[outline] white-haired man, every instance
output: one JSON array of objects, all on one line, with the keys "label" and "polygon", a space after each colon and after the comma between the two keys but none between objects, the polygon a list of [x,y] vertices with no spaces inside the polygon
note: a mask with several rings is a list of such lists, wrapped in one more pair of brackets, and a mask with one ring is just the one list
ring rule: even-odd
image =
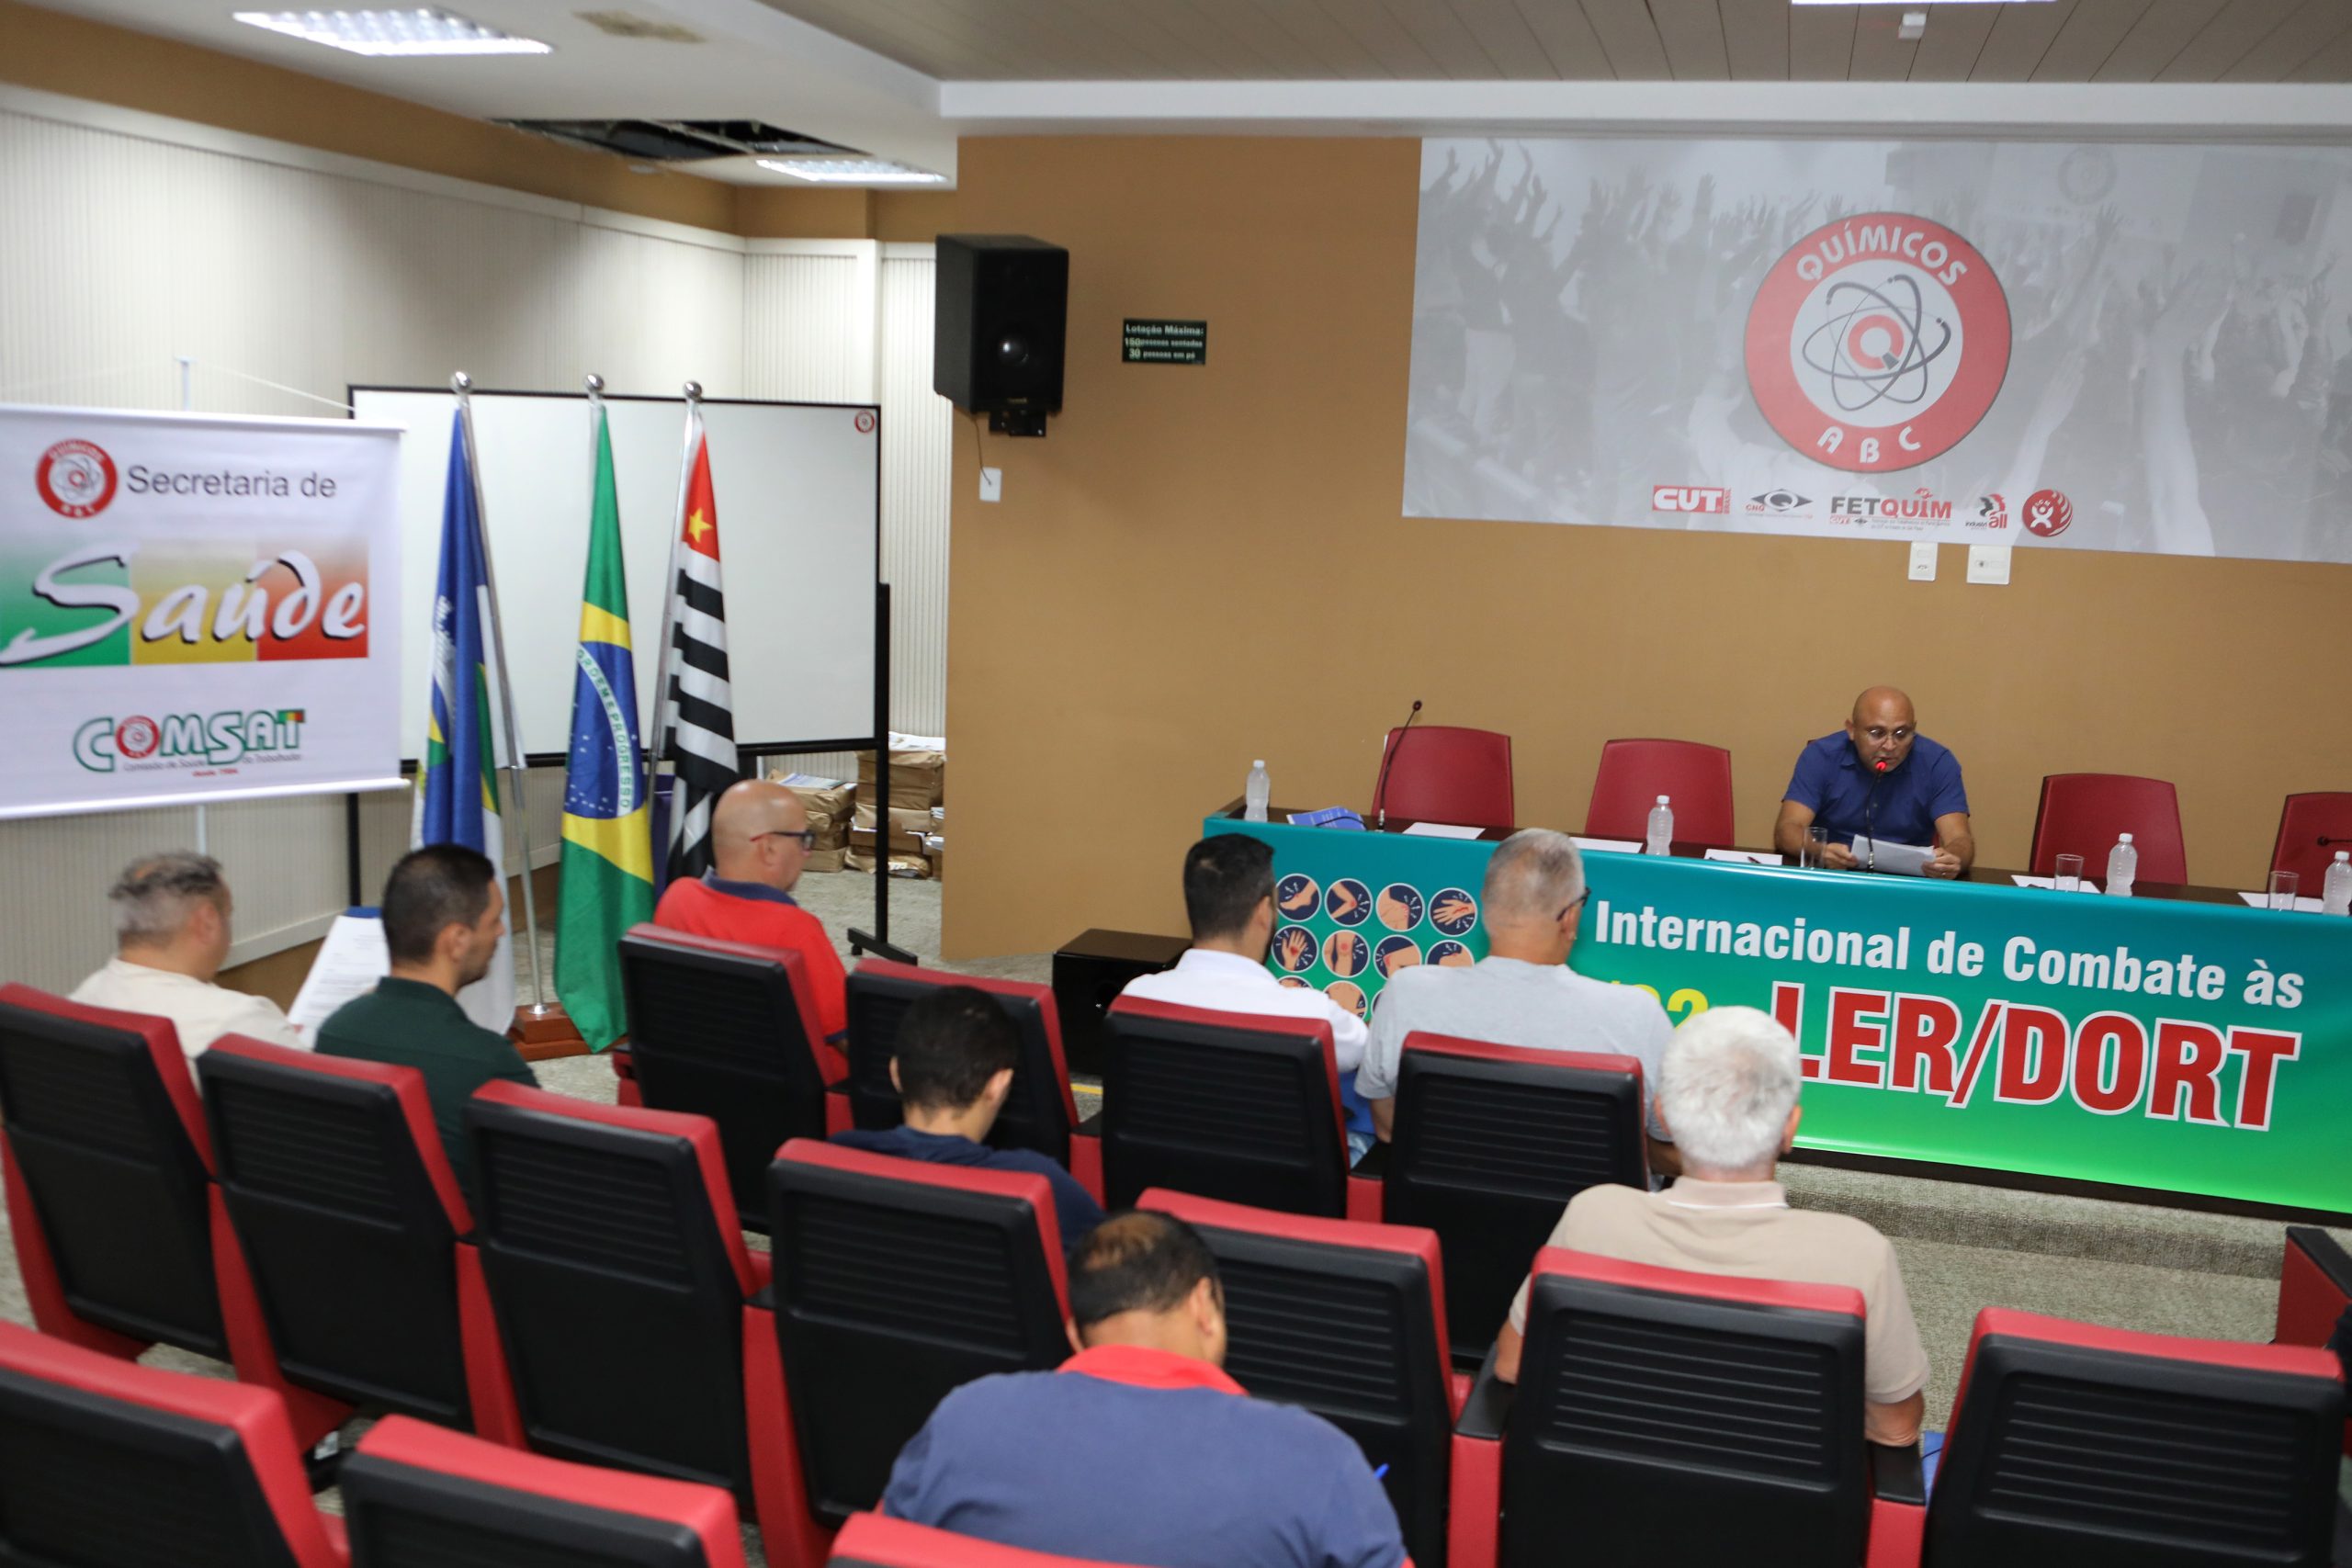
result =
[{"label": "white-haired man", "polygon": [[[1800,1057],[1795,1039],[1770,1015],[1751,1007],[1724,1007],[1699,1015],[1677,1031],[1666,1053],[1659,1097],[1664,1119],[1676,1136],[1684,1173],[1668,1190],[1652,1194],[1616,1185],[1590,1187],[1570,1201],[1549,1245],[1641,1264],[1751,1279],[1856,1287],[1866,1310],[1865,1430],[1871,1441],[1904,1447],[1918,1438],[1928,1366],[1893,1249],[1884,1237],[1860,1220],[1833,1213],[1792,1210],[1774,1174],[1779,1156],[1792,1145],[1800,1120]],[[1528,1290],[1522,1285],[1498,1345],[1497,1376],[1515,1382],[1522,1347]]]},{"label": "white-haired man", "polygon": [[1408,1034],[1423,1032],[1504,1045],[1632,1056],[1642,1063],[1651,1168],[1668,1175],[1679,1169],[1670,1138],[1657,1117],[1655,1096],[1662,1055],[1674,1029],[1656,997],[1644,989],[1596,981],[1565,967],[1576,942],[1587,890],[1579,852],[1567,834],[1532,828],[1514,834],[1492,852],[1480,893],[1489,955],[1470,968],[1419,964],[1398,970],[1386,983],[1374,1010],[1365,1056],[1355,1080],[1383,1142],[1392,1137],[1401,1049]]},{"label": "white-haired man", "polygon": [[276,1004],[266,998],[224,987],[214,982],[232,943],[232,897],[218,861],[192,852],[174,852],[141,858],[129,864],[108,893],[118,943],[118,954],[74,988],[71,999],[87,1005],[164,1017],[173,1021],[180,1047],[191,1061],[224,1033],[238,1032],[271,1043],[300,1048],[307,1044]]}]

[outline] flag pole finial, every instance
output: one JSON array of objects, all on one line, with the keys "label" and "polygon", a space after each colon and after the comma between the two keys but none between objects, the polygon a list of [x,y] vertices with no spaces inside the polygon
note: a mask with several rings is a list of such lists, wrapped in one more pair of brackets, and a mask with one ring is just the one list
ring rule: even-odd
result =
[{"label": "flag pole finial", "polygon": [[450,379],[450,386],[454,394],[461,400],[467,398],[472,386],[472,379],[468,373],[461,370],[453,374]]},{"label": "flag pole finial", "polygon": [[698,402],[703,397],[703,389],[699,381],[691,381],[684,382],[684,397],[689,403]]},{"label": "flag pole finial", "polygon": [[585,389],[592,398],[601,396],[606,385],[604,378],[600,374],[591,373],[584,379]]}]

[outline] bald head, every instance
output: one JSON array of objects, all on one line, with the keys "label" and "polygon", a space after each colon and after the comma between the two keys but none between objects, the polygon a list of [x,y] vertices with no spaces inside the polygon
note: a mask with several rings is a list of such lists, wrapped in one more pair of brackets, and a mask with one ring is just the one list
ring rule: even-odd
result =
[{"label": "bald head", "polygon": [[714,870],[721,879],[757,883],[787,891],[798,879],[808,853],[798,836],[807,829],[807,813],[797,795],[785,784],[763,779],[744,779],[723,792],[714,809],[712,823]]},{"label": "bald head", "polygon": [[1877,769],[1882,762],[1887,771],[1901,765],[1910,752],[1916,735],[1916,718],[1913,704],[1904,691],[1889,686],[1874,686],[1858,695],[1847,728],[1859,760],[1864,767]]}]

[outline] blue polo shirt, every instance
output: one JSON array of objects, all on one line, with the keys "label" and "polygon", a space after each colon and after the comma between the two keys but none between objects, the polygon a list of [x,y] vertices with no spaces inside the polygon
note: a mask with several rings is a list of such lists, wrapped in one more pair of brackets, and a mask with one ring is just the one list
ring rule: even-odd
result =
[{"label": "blue polo shirt", "polygon": [[[1925,846],[1936,843],[1934,822],[1941,815],[1969,811],[1961,767],[1951,750],[1920,734],[1903,761],[1880,778],[1875,806],[1870,808],[1870,825],[1881,840]],[[1813,809],[1815,825],[1826,828],[1833,841],[1849,842],[1866,831],[1865,810],[1874,775],[1859,761],[1849,735],[1842,729],[1810,742],[1801,753],[1784,798]]]},{"label": "blue polo shirt", "polygon": [[1356,1444],[1327,1421],[1295,1407],[1256,1401],[1215,1366],[1171,1353],[1134,1346],[1097,1346],[1072,1358],[1057,1371],[988,1376],[951,1392],[899,1455],[882,1506],[893,1517],[1027,1550],[1152,1568],[1395,1568],[1406,1559],[1395,1512]]},{"label": "blue polo shirt", "polygon": [[1060,1243],[1067,1257],[1104,1217],[1103,1211],[1085,1187],[1047,1156],[1031,1149],[1001,1149],[956,1135],[927,1133],[903,1124],[886,1130],[850,1130],[831,1135],[830,1143],[862,1151],[934,1163],[1036,1174],[1045,1178],[1052,1192]]}]

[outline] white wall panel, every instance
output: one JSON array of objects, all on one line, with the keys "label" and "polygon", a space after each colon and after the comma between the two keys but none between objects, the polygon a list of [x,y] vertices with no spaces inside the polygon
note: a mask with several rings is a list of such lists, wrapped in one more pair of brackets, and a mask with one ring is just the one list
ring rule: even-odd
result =
[{"label": "white wall panel", "polygon": [[892,584],[893,728],[929,736],[947,733],[945,710],[952,406],[933,390],[933,262],[928,245],[890,247],[880,262],[879,400],[883,409],[882,557],[884,577]]}]

